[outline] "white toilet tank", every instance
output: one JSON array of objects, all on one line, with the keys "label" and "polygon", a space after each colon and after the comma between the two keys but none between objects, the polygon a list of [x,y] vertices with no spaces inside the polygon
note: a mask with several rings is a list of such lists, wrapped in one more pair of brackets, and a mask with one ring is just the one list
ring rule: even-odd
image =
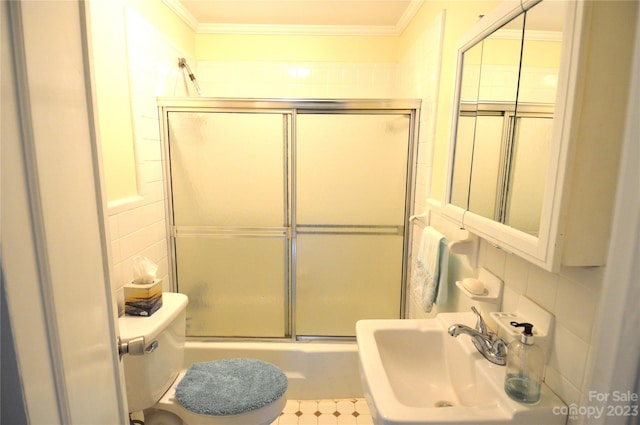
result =
[{"label": "white toilet tank", "polygon": [[[131,412],[140,411],[151,407],[156,404],[171,385],[183,367],[185,338],[187,295],[175,293],[163,293],[163,306],[149,317],[137,316],[122,316],[119,320],[120,337],[122,342],[128,342],[139,337],[144,337],[144,345],[147,351],[144,355],[124,355],[123,360],[129,410]],[[153,348],[156,341],[158,347]]]}]

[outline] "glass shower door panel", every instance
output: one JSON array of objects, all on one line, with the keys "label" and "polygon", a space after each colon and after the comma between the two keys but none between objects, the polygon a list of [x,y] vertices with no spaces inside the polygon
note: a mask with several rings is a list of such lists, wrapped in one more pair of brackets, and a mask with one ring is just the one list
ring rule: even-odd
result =
[{"label": "glass shower door panel", "polygon": [[296,299],[296,333],[300,336],[355,336],[355,322],[361,319],[398,319],[400,314],[400,288],[402,269],[403,237],[393,235],[338,235],[298,234],[297,241]]},{"label": "glass shower door panel", "polygon": [[283,286],[285,281],[287,243],[284,238],[205,238],[184,237],[176,239],[176,256],[179,291],[190,297],[187,309],[187,336],[249,337],[285,337],[286,312],[285,308],[286,296]]},{"label": "glass shower door panel", "polygon": [[301,224],[362,225],[402,225],[404,221],[410,115],[370,114],[346,114],[342,115],[318,114],[297,114],[297,167],[297,221]]},{"label": "glass shower door panel", "polygon": [[285,168],[284,135],[285,128],[283,115],[274,113],[169,112],[170,149],[174,218],[175,226],[218,226],[283,227],[285,195],[284,166]]}]

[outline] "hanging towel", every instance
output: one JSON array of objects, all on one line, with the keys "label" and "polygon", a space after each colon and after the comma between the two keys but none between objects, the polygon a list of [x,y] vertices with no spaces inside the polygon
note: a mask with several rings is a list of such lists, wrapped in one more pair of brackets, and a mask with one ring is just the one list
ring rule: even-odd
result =
[{"label": "hanging towel", "polygon": [[443,248],[446,251],[446,242],[444,236],[432,227],[428,226],[423,230],[417,254],[414,259],[412,266],[411,283],[411,291],[414,299],[424,312],[430,312],[436,299],[438,299],[438,287],[442,286],[442,295],[439,300],[443,304],[446,300],[446,283],[443,285],[439,285],[441,275],[440,270],[445,270],[445,276],[447,268],[445,264],[441,264]]}]

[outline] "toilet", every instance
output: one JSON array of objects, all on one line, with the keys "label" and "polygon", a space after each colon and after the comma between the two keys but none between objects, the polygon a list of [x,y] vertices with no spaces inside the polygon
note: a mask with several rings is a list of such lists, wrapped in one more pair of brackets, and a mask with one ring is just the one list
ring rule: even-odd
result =
[{"label": "toilet", "polygon": [[163,293],[163,306],[149,317],[135,316],[123,316],[119,318],[120,341],[130,352],[122,357],[126,384],[129,412],[144,411],[144,425],[269,425],[280,415],[286,403],[287,379],[283,372],[274,365],[254,359],[231,359],[193,364],[188,370],[183,370],[185,338],[187,295],[175,293]]}]

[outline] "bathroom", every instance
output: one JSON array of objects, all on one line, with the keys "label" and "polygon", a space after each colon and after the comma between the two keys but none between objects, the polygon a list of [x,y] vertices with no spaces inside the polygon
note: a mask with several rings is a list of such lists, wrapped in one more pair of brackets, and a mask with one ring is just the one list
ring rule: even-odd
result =
[{"label": "bathroom", "polygon": [[[477,16],[496,6],[498,2],[435,2],[425,2],[401,35],[335,36],[254,36],[222,34],[196,34],[161,2],[97,2],[88,8],[100,18],[89,20],[92,34],[109,33],[109,38],[95,36],[92,65],[96,80],[97,126],[101,145],[119,145],[112,154],[119,159],[110,162],[105,152],[99,169],[104,178],[105,227],[96,216],[100,235],[111,242],[105,246],[111,285],[106,296],[102,285],[95,289],[82,279],[54,286],[57,308],[42,307],[43,316],[77,317],[65,312],[89,294],[116,300],[118,291],[129,278],[133,256],[144,255],[159,263],[162,274],[168,274],[165,234],[161,156],[154,98],[158,93],[175,96],[194,95],[193,88],[177,65],[177,57],[185,57],[193,67],[203,91],[216,97],[417,98],[422,100],[415,212],[425,210],[428,197],[442,197],[445,177],[445,162],[455,71],[455,43],[459,36],[476,21]],[[621,311],[624,299],[633,297],[633,291],[624,289],[624,267],[631,273],[632,266],[584,268],[564,268],[553,274],[483,242],[480,247],[479,264],[505,280],[504,306],[515,304],[520,296],[527,296],[556,315],[555,339],[546,371],[546,384],[567,404],[585,405],[589,388],[602,388],[594,383],[610,380],[594,364],[614,364],[603,352],[627,340],[604,341],[599,329],[617,325],[599,314],[600,310]],[[615,212],[631,224],[612,230],[620,238],[610,254],[613,261],[624,261],[626,252],[632,252],[635,240],[623,241],[626,233],[637,224],[637,217],[619,207]],[[77,166],[77,150],[47,153],[56,163],[42,166],[41,175],[63,173],[59,168]],[[61,334],[61,341],[49,344],[66,347],[72,341],[67,332],[80,326],[60,320],[59,329],[46,331]],[[58,267],[69,273],[76,273],[78,252],[65,247],[66,259]],[[19,315],[9,303],[17,353],[23,348],[18,329]],[[45,185],[41,190],[52,190],[52,197],[65,205],[75,205],[73,193],[59,193]],[[25,401],[37,396],[29,388],[35,379],[23,371]],[[63,73],[50,90],[69,87]],[[88,352],[61,355],[65,362],[72,362]],[[117,107],[101,107],[101,96],[107,96]],[[71,225],[55,223],[63,229],[57,237],[64,239]],[[77,12],[62,10],[65,19],[77,19]],[[625,193],[628,200],[637,199],[632,185]],[[7,278],[7,301],[11,302],[12,281]],[[247,77],[254,68],[262,70],[260,78]],[[609,382],[611,390],[623,389],[623,383]],[[54,23],[37,21],[41,32]],[[72,407],[80,396],[69,389]],[[75,220],[88,220],[85,215],[64,215]],[[87,164],[92,164],[91,152],[84,152]],[[57,410],[43,403],[42,412]],[[100,320],[88,314],[86,324]],[[3,171],[3,197],[8,183]],[[413,308],[408,317],[421,317]],[[7,231],[4,222],[8,214],[3,211],[3,232]],[[78,76],[83,62],[71,74]],[[109,90],[100,92],[101,80]],[[41,61],[54,61],[54,57],[44,56]],[[636,369],[637,358],[627,364]],[[624,84],[622,90],[628,92],[631,86]],[[3,274],[11,271],[3,263]],[[52,49],[49,54],[66,54]],[[86,177],[92,170],[80,170]],[[30,361],[19,355],[21,363]],[[631,171],[625,178],[634,180]],[[64,210],[64,214],[81,214]],[[74,381],[66,385],[73,390]],[[62,273],[56,267],[51,273]],[[118,167],[110,170],[109,163]]]}]

